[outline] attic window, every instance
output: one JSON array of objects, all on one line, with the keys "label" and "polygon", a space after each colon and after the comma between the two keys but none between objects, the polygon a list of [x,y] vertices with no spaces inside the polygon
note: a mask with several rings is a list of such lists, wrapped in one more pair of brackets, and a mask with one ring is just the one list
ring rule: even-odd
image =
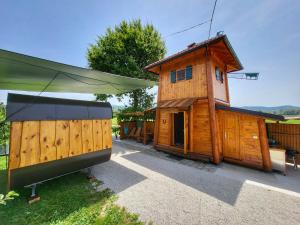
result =
[{"label": "attic window", "polygon": [[182,70],[178,70],[177,73],[177,79],[178,81],[183,80],[185,80],[185,70],[184,69]]},{"label": "attic window", "polygon": [[216,80],[221,82],[222,84],[223,82],[223,73],[218,66],[217,68],[216,66],[215,71]]},{"label": "attic window", "polygon": [[192,78],[192,66],[190,65],[188,66],[184,69],[179,70],[175,71],[171,71],[170,74],[170,79],[171,83],[176,83],[176,81],[187,80],[193,79]]}]

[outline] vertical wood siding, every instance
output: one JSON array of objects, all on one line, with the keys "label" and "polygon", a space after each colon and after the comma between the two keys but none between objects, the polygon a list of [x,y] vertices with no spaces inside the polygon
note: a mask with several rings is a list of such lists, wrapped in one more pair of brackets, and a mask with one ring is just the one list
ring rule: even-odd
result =
[{"label": "vertical wood siding", "polygon": [[170,140],[171,136],[170,127],[171,123],[170,118],[170,114],[168,111],[160,110],[159,122],[158,135],[158,144],[163,145],[171,145],[171,141]]},{"label": "vertical wood siding", "polygon": [[193,133],[191,134],[193,139],[193,147],[191,150],[192,152],[205,155],[211,156],[212,154],[211,132],[210,131],[209,111],[207,103],[196,103],[193,105],[192,118]]},{"label": "vertical wood siding", "polygon": [[13,169],[65,158],[87,153],[93,151],[97,151],[112,147],[111,120],[73,120],[69,121],[35,121],[13,122],[11,124],[10,152],[9,163],[9,169]]},{"label": "vertical wood siding", "polygon": [[[272,123],[268,123],[267,125],[269,138],[271,138],[277,141],[284,148],[289,149],[293,149],[299,152],[300,154],[300,124],[286,124]],[[300,162],[300,155],[298,155],[297,160],[299,164]]]},{"label": "vertical wood siding", "polygon": [[220,135],[220,139],[222,151],[223,156],[226,158],[244,162],[248,164],[252,164],[259,167],[263,166],[262,152],[260,138],[262,138],[260,134],[258,122],[259,122],[260,118],[254,116],[250,116],[243,114],[218,110],[217,113],[219,126],[218,127]]},{"label": "vertical wood siding", "polygon": [[[204,60],[200,60],[199,58],[189,59],[183,60],[179,63],[170,65],[162,70],[160,73],[159,87],[160,91],[160,101],[184,98],[199,97],[207,97],[207,86],[205,70],[205,64]],[[174,70],[178,70],[183,69],[191,65],[192,67],[192,79],[186,80],[176,81],[176,83],[171,83],[170,76],[170,72]]]}]

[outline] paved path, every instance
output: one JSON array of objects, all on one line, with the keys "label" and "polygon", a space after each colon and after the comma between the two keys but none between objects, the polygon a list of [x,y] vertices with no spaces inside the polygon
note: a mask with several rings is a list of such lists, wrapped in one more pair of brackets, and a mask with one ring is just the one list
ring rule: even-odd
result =
[{"label": "paved path", "polygon": [[150,149],[145,149],[114,142],[112,159],[108,162],[95,166],[92,171],[98,179],[104,182],[104,186],[110,188],[119,195],[118,204],[126,207],[129,211],[138,213],[143,221],[151,221],[155,224],[182,224],[186,225],[193,224],[268,224],[300,224],[300,186],[299,171],[286,177],[279,174],[272,174],[226,164],[219,166],[170,157],[166,154]]}]

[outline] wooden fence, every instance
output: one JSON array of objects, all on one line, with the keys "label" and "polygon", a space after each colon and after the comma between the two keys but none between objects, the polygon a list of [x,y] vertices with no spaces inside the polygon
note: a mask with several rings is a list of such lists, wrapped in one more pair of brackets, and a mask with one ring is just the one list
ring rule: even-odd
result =
[{"label": "wooden fence", "polygon": [[[277,141],[283,148],[297,150],[300,154],[300,124],[286,124],[272,123],[268,123],[267,125],[269,138],[271,138]],[[297,160],[297,161],[300,165],[300,155],[298,155]]]}]

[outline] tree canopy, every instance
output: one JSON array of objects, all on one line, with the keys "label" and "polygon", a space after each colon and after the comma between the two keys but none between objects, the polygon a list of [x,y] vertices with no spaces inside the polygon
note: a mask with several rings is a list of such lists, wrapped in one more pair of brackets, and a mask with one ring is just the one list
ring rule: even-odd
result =
[{"label": "tree canopy", "polygon": [[[95,44],[90,45],[87,53],[87,57],[90,67],[94,69],[129,77],[144,79],[157,80],[157,76],[146,71],[143,68],[147,65],[163,58],[166,52],[165,44],[157,30],[150,24],[142,25],[141,20],[134,20],[129,22],[123,21],[117,26],[113,28],[108,28],[104,36],[99,36]],[[146,89],[140,89],[117,96],[122,99],[125,95],[129,97],[130,106],[134,108],[146,108],[152,105],[154,96],[148,93]],[[96,95],[97,100],[107,100],[107,97],[112,97],[105,95]]]}]

